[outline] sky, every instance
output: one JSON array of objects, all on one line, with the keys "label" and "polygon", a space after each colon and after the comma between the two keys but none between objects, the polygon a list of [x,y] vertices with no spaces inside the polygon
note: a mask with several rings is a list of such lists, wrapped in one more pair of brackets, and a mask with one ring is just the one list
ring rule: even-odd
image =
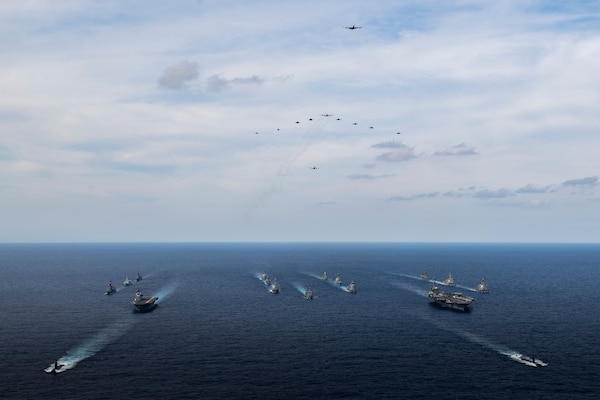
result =
[{"label": "sky", "polygon": [[0,242],[473,242],[600,242],[600,1],[505,0],[501,1],[356,0],[244,1],[25,0],[0,2]]}]

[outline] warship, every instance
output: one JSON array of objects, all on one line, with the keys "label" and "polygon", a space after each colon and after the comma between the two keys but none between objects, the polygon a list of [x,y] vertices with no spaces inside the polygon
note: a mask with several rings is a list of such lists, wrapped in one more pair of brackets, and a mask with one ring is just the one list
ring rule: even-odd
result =
[{"label": "warship", "polygon": [[435,285],[433,285],[428,293],[428,297],[432,300],[432,304],[436,305],[442,308],[446,308],[459,311],[470,311],[470,305],[474,300],[474,298],[455,292],[443,292]]},{"label": "warship", "polygon": [[337,274],[335,280],[334,279],[334,284],[335,284],[339,286],[343,285],[342,284],[342,282],[341,278],[339,274]]},{"label": "warship", "polygon": [[451,272],[450,274],[449,272],[448,278],[445,279],[442,283],[447,286],[454,286],[456,285]]},{"label": "warship", "polygon": [[280,286],[277,281],[276,279],[275,279],[269,290],[270,292],[274,294],[278,294],[280,290]]},{"label": "warship", "polygon": [[152,311],[157,305],[156,302],[159,298],[155,296],[150,297],[146,297],[142,294],[141,290],[138,289],[136,293],[135,297],[131,303],[133,308],[135,312],[140,312],[140,313]]},{"label": "warship", "polygon": [[308,288],[305,293],[304,295],[305,299],[310,300],[314,299],[313,298],[313,293],[311,289],[312,288]]},{"label": "warship", "polygon": [[475,290],[480,293],[489,293],[489,288],[486,283],[484,279],[482,278],[480,282],[476,287]]},{"label": "warship", "polygon": [[327,273],[325,271],[322,276],[322,280],[327,281],[328,279]]},{"label": "warship", "polygon": [[126,277],[123,283],[123,286],[128,286],[132,285],[132,281],[127,277]]},{"label": "warship", "polygon": [[348,292],[352,294],[356,294],[356,286],[354,282],[355,281],[351,281],[349,285],[348,285],[346,289],[347,291]]},{"label": "warship", "polygon": [[421,279],[425,280],[429,280],[429,276],[427,272],[423,272],[420,276]]},{"label": "warship", "polygon": [[510,356],[511,358],[515,360],[531,367],[544,367],[548,365],[548,363],[546,363],[540,360],[535,358],[536,357],[532,355],[531,357],[522,355],[523,354],[515,353]]},{"label": "warship", "polygon": [[105,294],[108,295],[112,294],[117,292],[116,288],[113,286],[112,281],[110,281],[106,290]]},{"label": "warship", "polygon": [[141,281],[143,279],[141,274],[139,273],[141,272],[137,272],[136,276],[135,281]]}]

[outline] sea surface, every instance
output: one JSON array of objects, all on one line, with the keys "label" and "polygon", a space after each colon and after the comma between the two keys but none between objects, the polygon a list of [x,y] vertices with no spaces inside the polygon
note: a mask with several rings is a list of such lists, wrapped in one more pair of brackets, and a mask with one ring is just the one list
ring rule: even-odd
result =
[{"label": "sea surface", "polygon": [[[272,243],[164,244],[0,244],[0,399],[14,399],[372,399],[600,399],[600,244],[512,244]],[[469,314],[431,307],[427,294],[430,283],[418,278],[423,271],[441,281],[451,272],[459,286],[452,289],[476,298]],[[146,295],[159,295],[158,307],[148,314],[133,313],[129,304],[138,288]],[[515,354],[533,355],[549,364],[535,369],[514,359]],[[280,283],[281,293],[272,295],[259,278],[262,271]],[[490,294],[471,292],[483,276],[490,287]],[[44,372],[57,360],[66,367],[59,375]],[[133,280],[138,270],[144,279],[128,287],[121,286],[126,276]],[[120,290],[110,296],[103,293],[110,280]],[[359,291],[352,295],[343,289],[353,279]],[[330,283],[338,272],[344,284],[340,288]],[[310,286],[315,299],[305,300],[302,292]],[[331,281],[319,279],[326,270]]]}]

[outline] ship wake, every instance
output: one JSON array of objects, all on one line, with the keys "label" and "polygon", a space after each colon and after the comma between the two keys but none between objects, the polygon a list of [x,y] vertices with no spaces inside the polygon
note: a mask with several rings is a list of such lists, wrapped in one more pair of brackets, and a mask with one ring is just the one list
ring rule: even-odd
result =
[{"label": "ship wake", "polygon": [[[447,286],[443,281],[441,281],[434,279],[428,279],[430,278],[425,279],[419,276],[412,275],[399,273],[389,272],[389,274],[403,277],[424,282],[428,282],[433,283],[438,285]],[[454,287],[460,288],[469,291],[473,292],[477,292],[478,291],[474,288],[469,287],[458,284],[457,283]]]},{"label": "ship wake", "polygon": [[414,286],[398,282],[391,282],[391,285],[398,288],[412,292],[420,296],[428,298],[428,291],[422,289],[416,288]]},{"label": "ship wake", "polygon": [[99,332],[79,345],[68,350],[65,355],[58,358],[57,363],[61,367],[54,371],[55,366],[54,362],[43,371],[50,373],[52,372],[59,373],[72,369],[80,362],[95,355],[108,345],[124,335],[134,326],[135,319],[127,318],[112,324]]},{"label": "ship wake", "polygon": [[158,298],[157,303],[164,301],[167,298],[173,293],[174,293],[177,287],[176,283],[171,283],[166,286],[160,289],[156,294]]},{"label": "ship wake", "polygon": [[515,350],[513,350],[503,345],[495,343],[487,339],[464,330],[453,328],[440,324],[439,322],[427,319],[431,323],[441,329],[455,334],[467,340],[472,343],[476,344],[493,351],[500,355],[505,356],[512,360],[531,367],[544,367],[549,364],[533,357],[527,357]]},{"label": "ship wake", "polygon": [[294,288],[304,296],[306,292],[306,288],[302,285],[298,283],[294,282],[293,284]]}]

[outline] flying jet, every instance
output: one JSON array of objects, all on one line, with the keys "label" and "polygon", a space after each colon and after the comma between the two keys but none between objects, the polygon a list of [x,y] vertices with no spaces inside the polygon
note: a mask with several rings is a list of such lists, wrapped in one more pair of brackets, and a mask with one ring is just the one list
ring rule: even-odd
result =
[{"label": "flying jet", "polygon": [[328,117],[332,116],[332,114],[321,114],[321,116]]},{"label": "flying jet", "polygon": [[357,125],[357,122],[354,122],[353,125]]},{"label": "flying jet", "polygon": [[344,28],[352,30],[359,29],[363,28],[359,26],[351,25],[353,26],[345,27]]},{"label": "flying jet", "polygon": [[309,167],[309,168],[314,170],[319,169],[315,166],[311,167]]},{"label": "flying jet", "polygon": [[400,132],[396,132],[397,135],[400,135],[402,133]]}]

